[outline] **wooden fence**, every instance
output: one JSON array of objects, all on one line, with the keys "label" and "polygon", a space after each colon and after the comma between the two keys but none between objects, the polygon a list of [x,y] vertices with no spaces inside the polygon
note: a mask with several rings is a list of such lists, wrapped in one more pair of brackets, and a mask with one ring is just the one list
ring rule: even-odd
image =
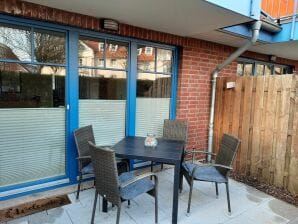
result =
[{"label": "wooden fence", "polygon": [[[214,151],[217,151],[223,133],[229,133],[241,138],[241,145],[234,163],[234,170],[237,174],[255,177],[261,182],[265,182],[288,190],[295,195],[298,195],[298,84],[296,75],[279,75],[274,76],[252,77],[218,78],[215,111],[214,144]],[[227,82],[235,82],[235,88],[227,89]]]}]

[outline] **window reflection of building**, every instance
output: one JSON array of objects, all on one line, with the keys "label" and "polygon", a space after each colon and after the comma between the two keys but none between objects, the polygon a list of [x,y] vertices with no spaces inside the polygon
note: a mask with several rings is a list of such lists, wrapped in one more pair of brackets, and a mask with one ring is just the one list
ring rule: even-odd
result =
[{"label": "window reflection of building", "polygon": [[[55,63],[65,64],[65,35],[61,33],[36,29],[29,29],[25,27],[13,26],[7,26],[1,23],[0,30],[0,58],[9,61],[0,63],[0,108],[16,108],[39,107],[55,107],[64,106],[65,90],[65,67],[60,65],[55,66]],[[32,61],[40,62],[39,64],[27,63]],[[34,44],[30,40],[33,36]]]}]

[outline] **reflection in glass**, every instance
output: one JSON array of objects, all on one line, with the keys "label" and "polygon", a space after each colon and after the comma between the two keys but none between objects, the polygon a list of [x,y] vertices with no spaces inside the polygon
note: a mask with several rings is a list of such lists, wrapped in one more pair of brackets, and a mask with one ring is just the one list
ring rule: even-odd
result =
[{"label": "reflection in glass", "polygon": [[64,64],[65,62],[65,34],[61,33],[43,30],[38,30],[34,32],[34,55],[35,61],[39,62],[50,63]]},{"label": "reflection in glass", "polygon": [[146,46],[138,46],[138,55],[137,57],[138,71],[147,72],[154,72],[155,70],[155,48]]},{"label": "reflection in glass", "polygon": [[65,67],[39,66],[37,67],[30,65],[14,63],[0,63],[0,108],[29,108],[52,107],[65,106]]},{"label": "reflection in glass", "polygon": [[172,51],[170,50],[161,49],[157,49],[157,72],[164,73],[171,73],[172,63]]},{"label": "reflection in glass", "polygon": [[271,75],[271,66],[269,65],[265,65],[264,75]]},{"label": "reflection in glass", "polygon": [[24,61],[31,61],[31,40],[30,30],[28,27],[27,29],[22,27],[22,28],[14,26],[6,25],[0,23],[0,58],[3,59],[17,60]]},{"label": "reflection in glass", "polygon": [[253,74],[252,71],[253,68],[253,64],[245,64],[244,67],[244,71],[243,75],[245,76],[249,76]]},{"label": "reflection in glass", "polygon": [[102,70],[96,69],[80,68],[79,71],[79,99],[100,99],[117,100],[121,100],[126,99],[126,71],[120,71]]},{"label": "reflection in glass", "polygon": [[256,67],[256,75],[259,76],[263,76],[264,72],[264,65],[260,64],[257,64]]},{"label": "reflection in glass", "polygon": [[281,75],[282,73],[282,68],[280,67],[274,66],[274,74],[277,75]]},{"label": "reflection in glass", "polygon": [[237,74],[240,76],[244,75],[243,74],[243,64],[242,63],[238,63],[237,66]]},{"label": "reflection in glass", "polygon": [[138,73],[137,82],[137,97],[161,98],[170,98],[171,94],[171,76],[169,75],[158,74],[146,73]]},{"label": "reflection in glass", "polygon": [[128,45],[121,42],[109,41],[107,42],[106,51],[106,67],[108,68],[112,68],[117,69],[126,70],[127,65],[128,49]]},{"label": "reflection in glass", "polygon": [[104,44],[105,46],[104,40],[99,39],[95,39],[84,37],[80,37],[79,40],[79,65],[82,66],[104,67]]}]

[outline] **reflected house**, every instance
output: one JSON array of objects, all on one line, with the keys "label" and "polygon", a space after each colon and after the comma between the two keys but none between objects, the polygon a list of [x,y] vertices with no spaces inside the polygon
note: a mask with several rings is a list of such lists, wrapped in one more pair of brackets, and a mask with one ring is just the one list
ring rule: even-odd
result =
[{"label": "reflected house", "polygon": [[[42,66],[36,66],[28,64],[16,63],[0,63],[0,76],[1,84],[0,107],[3,108],[19,107],[24,108],[37,107],[41,107],[45,106],[50,107],[54,105],[64,105],[64,84],[65,70],[58,67]],[[19,61],[20,60],[17,55],[13,52],[11,48],[4,44],[0,44],[0,58],[8,58],[11,60]]]}]

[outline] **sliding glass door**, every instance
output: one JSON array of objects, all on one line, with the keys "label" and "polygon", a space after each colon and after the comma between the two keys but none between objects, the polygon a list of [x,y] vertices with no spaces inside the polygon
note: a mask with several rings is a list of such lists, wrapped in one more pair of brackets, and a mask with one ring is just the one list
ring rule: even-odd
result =
[{"label": "sliding glass door", "polygon": [[0,24],[0,130],[0,188],[65,175],[65,81],[66,71],[65,67],[66,61],[66,33],[37,29],[29,27],[13,26],[4,24]]}]

